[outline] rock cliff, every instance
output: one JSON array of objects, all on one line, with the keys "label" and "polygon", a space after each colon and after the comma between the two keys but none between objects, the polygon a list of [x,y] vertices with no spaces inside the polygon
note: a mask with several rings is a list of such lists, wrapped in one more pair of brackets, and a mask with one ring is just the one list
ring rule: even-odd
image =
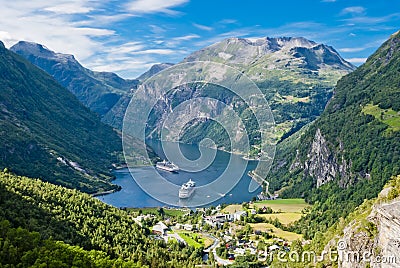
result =
[{"label": "rock cliff", "polygon": [[339,253],[339,268],[361,268],[368,267],[379,268],[400,267],[400,199],[392,201],[374,205],[370,214],[366,219],[352,221],[344,230],[344,234],[340,243],[346,247]]}]

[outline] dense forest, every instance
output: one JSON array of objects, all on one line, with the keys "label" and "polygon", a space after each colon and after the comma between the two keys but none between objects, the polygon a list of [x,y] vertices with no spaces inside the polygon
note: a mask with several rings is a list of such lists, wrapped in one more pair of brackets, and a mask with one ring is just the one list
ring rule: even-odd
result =
[{"label": "dense forest", "polygon": [[193,267],[196,263],[201,263],[202,249],[196,249],[182,246],[175,242],[166,243],[152,238],[149,229],[137,225],[129,212],[107,205],[89,195],[39,180],[14,175],[8,172],[0,172],[0,245],[2,257],[0,260],[2,265],[10,264],[12,268],[21,262],[25,267],[32,265],[37,266],[46,263],[47,267],[65,267],[74,265],[80,267],[91,267],[101,265],[105,267],[122,266],[122,262],[127,267],[141,266],[154,267]]}]

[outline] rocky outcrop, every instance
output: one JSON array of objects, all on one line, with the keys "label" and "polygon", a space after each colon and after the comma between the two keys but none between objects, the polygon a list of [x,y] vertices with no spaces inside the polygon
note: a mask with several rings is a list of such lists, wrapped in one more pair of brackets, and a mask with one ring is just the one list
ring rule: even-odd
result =
[{"label": "rocky outcrop", "polygon": [[367,217],[367,221],[354,220],[345,228],[343,236],[338,245],[339,255],[339,268],[362,268],[366,267],[381,268],[400,267],[400,201],[396,200],[389,203],[378,204],[373,207],[371,214]]},{"label": "rocky outcrop", "polygon": [[[346,161],[343,157],[339,158],[338,156],[340,152],[334,152],[329,144],[322,134],[320,129],[317,129],[315,136],[305,162],[301,163],[298,151],[295,160],[289,169],[292,171],[298,168],[303,168],[305,176],[310,176],[314,178],[318,187],[337,178],[340,178],[339,183],[342,187],[346,187],[350,181],[351,177],[350,169],[351,165],[351,161]],[[344,148],[339,148],[340,151]]]}]

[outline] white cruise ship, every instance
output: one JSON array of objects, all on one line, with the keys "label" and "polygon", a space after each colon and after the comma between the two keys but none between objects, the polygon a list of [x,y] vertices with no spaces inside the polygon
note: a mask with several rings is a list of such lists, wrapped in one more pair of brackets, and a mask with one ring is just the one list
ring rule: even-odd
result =
[{"label": "white cruise ship", "polygon": [[195,185],[196,183],[190,179],[189,180],[189,181],[183,184],[180,189],[179,192],[179,198],[184,199],[188,198],[194,193],[195,189]]},{"label": "white cruise ship", "polygon": [[165,170],[171,172],[175,172],[179,171],[179,167],[176,165],[168,161],[164,160],[160,162],[158,162],[156,163],[156,167],[160,169]]}]

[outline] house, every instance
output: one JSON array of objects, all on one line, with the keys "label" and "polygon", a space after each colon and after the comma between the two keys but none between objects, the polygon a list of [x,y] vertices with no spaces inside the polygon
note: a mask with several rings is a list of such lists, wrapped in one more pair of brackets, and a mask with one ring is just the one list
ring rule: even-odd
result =
[{"label": "house", "polygon": [[168,227],[162,222],[161,221],[159,222],[155,225],[153,226],[152,231],[153,233],[158,235],[163,236],[167,234]]},{"label": "house", "polygon": [[193,225],[189,224],[185,224],[184,223],[183,228],[188,231],[192,231],[193,229]]},{"label": "house", "polygon": [[239,212],[235,212],[233,215],[234,220],[237,221],[241,220],[241,218],[247,216],[247,212],[245,211],[237,211]]},{"label": "house", "polygon": [[146,215],[140,215],[135,218],[132,219],[139,225],[142,226],[142,221],[147,220],[145,219],[150,219],[154,217],[153,215],[148,214]]}]

